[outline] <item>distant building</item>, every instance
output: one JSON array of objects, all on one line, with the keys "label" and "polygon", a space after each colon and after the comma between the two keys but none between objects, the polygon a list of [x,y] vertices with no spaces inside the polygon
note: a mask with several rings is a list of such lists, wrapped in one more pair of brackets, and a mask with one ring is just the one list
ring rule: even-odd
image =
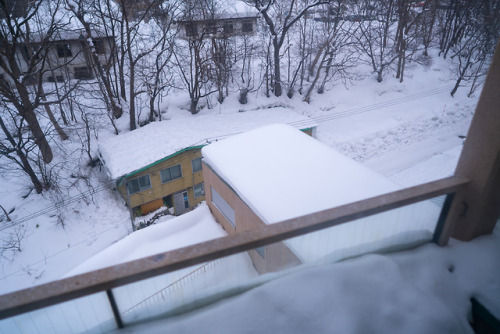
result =
[{"label": "distant building", "polygon": [[239,36],[247,34],[254,34],[257,23],[257,16],[248,16],[244,14],[235,14],[231,15],[223,15],[219,17],[211,19],[198,19],[182,20],[175,22],[181,27],[179,36],[184,39],[197,38],[202,36],[207,38],[211,37],[220,38],[225,38],[235,36]]},{"label": "distant building", "polygon": [[[80,30],[73,30],[71,31],[62,31],[55,34],[50,42],[50,46],[48,49],[48,54],[43,66],[40,70],[43,82],[59,82],[72,79],[83,80],[94,79],[93,68],[93,64],[87,42],[84,31]],[[98,55],[100,62],[105,66],[111,66],[114,41],[111,37],[106,37],[96,32],[92,39],[92,45]],[[17,61],[22,72],[26,73],[32,56],[27,45],[21,45],[16,52]],[[0,68],[0,78],[4,80],[9,84],[13,84],[12,78],[8,77]],[[36,50],[40,42],[41,38],[31,43],[31,49]],[[38,81],[33,77],[32,80],[27,80],[26,84],[34,84]]]},{"label": "distant building", "polygon": [[[202,164],[206,201],[213,215],[230,235],[261,228],[267,225],[295,219],[305,215],[398,190],[399,186],[391,181],[333,150],[316,140],[287,125],[270,125],[231,137],[223,141],[210,144],[202,149]],[[342,225],[252,250],[248,252],[258,272],[263,273],[275,271],[302,263],[311,263],[328,257],[337,260],[371,251],[392,249],[401,245],[411,245],[427,242],[431,239],[440,209],[439,205],[423,201],[412,206],[351,222],[348,227]],[[355,232],[346,234],[345,228],[356,228]],[[407,222],[401,223],[401,217],[407,217]]]},{"label": "distant building", "polygon": [[289,123],[312,135],[317,124],[307,117],[296,114],[288,110],[265,110],[267,111],[243,112],[224,115],[211,115],[185,118],[152,123],[134,131],[99,141],[100,158],[110,178],[116,181],[117,189],[135,216],[143,215],[164,206],[171,208],[176,215],[191,209],[205,199],[204,177],[201,165],[201,148],[210,142],[219,140],[230,135],[273,123]]}]

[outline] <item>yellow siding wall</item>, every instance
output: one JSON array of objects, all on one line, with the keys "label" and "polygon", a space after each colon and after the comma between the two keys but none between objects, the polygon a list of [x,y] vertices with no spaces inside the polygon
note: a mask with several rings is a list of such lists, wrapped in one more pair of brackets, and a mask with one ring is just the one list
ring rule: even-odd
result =
[{"label": "yellow siding wall", "polygon": [[[129,195],[124,183],[117,188],[132,209],[133,208],[162,198],[168,195],[187,189],[188,193],[190,208],[205,200],[205,196],[194,198],[193,186],[203,182],[203,175],[201,170],[195,173],[192,172],[191,160],[196,158],[201,157],[201,149],[197,148],[181,153],[153,166],[126,179],[131,180],[147,174],[149,174],[151,183],[151,188],[140,192]],[[160,174],[160,170],[177,165],[181,164],[182,177],[166,183],[162,183]],[[152,209],[152,205],[148,205],[148,209]]]}]

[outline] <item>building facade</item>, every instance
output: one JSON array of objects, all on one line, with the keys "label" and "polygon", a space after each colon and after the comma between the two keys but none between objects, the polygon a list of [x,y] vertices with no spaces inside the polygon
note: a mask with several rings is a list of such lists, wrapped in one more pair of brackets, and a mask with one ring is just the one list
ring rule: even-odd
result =
[{"label": "building facade", "polygon": [[[84,32],[80,30],[61,32],[55,36],[46,50],[47,53],[44,61],[39,61],[35,63],[38,68],[29,70],[30,63],[34,54],[33,50],[38,48],[40,43],[35,41],[30,45],[20,45],[16,51],[16,60],[22,73],[36,73],[42,76],[42,82],[61,82],[69,80],[90,80],[94,78],[92,58],[90,52],[95,52],[98,56],[99,60],[104,67],[111,66],[113,59],[112,55],[115,47],[113,39],[110,37],[96,35],[92,38],[91,43],[84,36]],[[0,68],[0,78],[10,85],[14,84],[13,80]],[[38,83],[38,78],[32,77],[25,81],[28,85]]]}]

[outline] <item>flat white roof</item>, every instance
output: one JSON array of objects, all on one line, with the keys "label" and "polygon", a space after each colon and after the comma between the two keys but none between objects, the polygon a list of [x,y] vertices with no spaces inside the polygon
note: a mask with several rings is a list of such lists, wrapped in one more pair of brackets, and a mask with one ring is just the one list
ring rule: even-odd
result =
[{"label": "flat white roof", "polygon": [[215,170],[259,216],[266,223],[273,223],[341,205],[393,191],[399,188],[395,183],[337,152],[313,138],[289,126],[276,124],[249,131],[209,145],[203,148],[202,152],[205,162]]},{"label": "flat white roof", "polygon": [[[203,159],[240,197],[267,225],[398,190],[399,186],[381,175],[344,156],[313,138],[289,126],[277,124],[263,127],[208,145],[202,149]],[[284,241],[302,262],[316,261],[328,256],[334,261],[376,250],[393,250],[430,241],[440,211],[439,205],[426,201],[376,215]]]},{"label": "flat white roof", "polygon": [[272,110],[248,111],[231,114],[196,116],[155,122],[133,131],[99,140],[98,148],[109,174],[111,178],[115,179],[145,167],[155,162],[187,148],[205,145],[211,141],[227,137],[240,132],[247,131],[262,126],[275,123],[288,123],[300,129],[314,128],[317,124],[309,118],[285,109],[274,109]]}]

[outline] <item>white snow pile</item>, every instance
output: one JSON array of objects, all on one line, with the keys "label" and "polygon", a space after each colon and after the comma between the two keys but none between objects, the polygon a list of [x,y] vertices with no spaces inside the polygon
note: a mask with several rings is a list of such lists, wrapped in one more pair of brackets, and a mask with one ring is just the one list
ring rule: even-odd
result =
[{"label": "white snow pile", "polygon": [[466,244],[452,239],[449,247],[440,247],[430,244],[411,251],[386,255],[369,255],[335,264],[306,267],[287,276],[277,279],[245,293],[198,311],[180,317],[161,320],[122,330],[118,333],[219,333],[285,333],[289,334],[316,333],[416,333],[434,333],[439,334],[474,333],[468,322],[470,315],[470,297],[477,296],[496,303],[498,309],[500,298],[500,267],[497,262],[500,251],[500,230],[497,226],[493,235],[481,237]]},{"label": "white snow pile", "polygon": [[99,151],[112,180],[155,162],[179,151],[193,146],[204,145],[209,141],[269,124],[278,123],[290,123],[300,129],[315,127],[316,123],[307,117],[285,109],[275,109],[271,110],[251,111],[228,114],[216,114],[194,117],[185,117],[152,123],[134,131],[99,140]]},{"label": "white snow pile", "polygon": [[208,207],[205,203],[201,203],[196,209],[181,216],[170,219],[162,219],[161,222],[144,229],[136,231],[90,258],[66,274],[65,277],[72,276],[134,260],[187,246],[217,238],[222,237],[227,235],[220,225],[216,223],[209,211]]}]

